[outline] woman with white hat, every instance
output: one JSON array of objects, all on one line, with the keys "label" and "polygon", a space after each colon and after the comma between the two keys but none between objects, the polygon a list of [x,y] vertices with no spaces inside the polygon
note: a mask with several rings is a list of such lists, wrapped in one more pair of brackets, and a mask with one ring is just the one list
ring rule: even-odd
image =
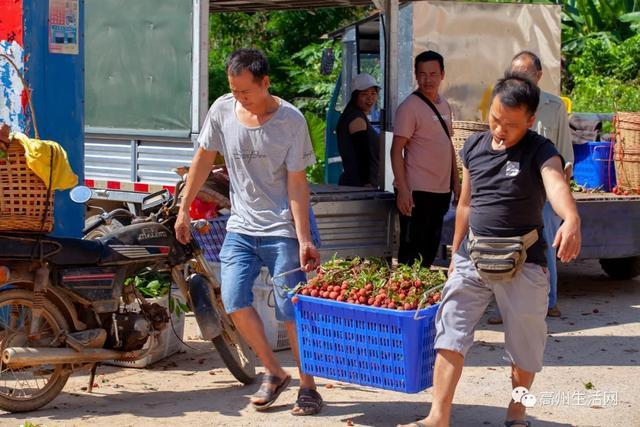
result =
[{"label": "woman with white hat", "polygon": [[376,104],[380,87],[373,76],[363,73],[356,76],[353,80],[351,98],[340,117],[337,127],[338,148],[342,160],[343,172],[339,180],[339,185],[354,186],[363,186],[378,187],[379,147],[379,135],[372,126],[367,116]]}]

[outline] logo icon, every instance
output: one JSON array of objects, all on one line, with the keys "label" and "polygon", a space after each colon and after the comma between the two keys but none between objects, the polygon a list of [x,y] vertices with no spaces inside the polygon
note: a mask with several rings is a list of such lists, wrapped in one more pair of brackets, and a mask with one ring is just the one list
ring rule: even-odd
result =
[{"label": "logo icon", "polygon": [[513,389],[512,392],[512,398],[516,403],[520,403],[524,406],[528,408],[534,407],[537,401],[536,395],[530,394],[528,388],[519,386]]},{"label": "logo icon", "polygon": [[517,403],[521,403],[521,400],[523,396],[529,393],[528,389],[524,387],[517,387],[512,390],[512,399]]}]

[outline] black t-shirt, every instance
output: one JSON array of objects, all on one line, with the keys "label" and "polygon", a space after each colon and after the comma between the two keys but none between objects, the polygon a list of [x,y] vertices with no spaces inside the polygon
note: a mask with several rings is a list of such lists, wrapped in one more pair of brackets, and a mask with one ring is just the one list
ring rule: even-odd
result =
[{"label": "black t-shirt", "polygon": [[[547,198],[541,176],[541,168],[546,161],[559,154],[551,141],[528,129],[522,140],[517,144],[504,150],[494,151],[491,146],[492,136],[490,131],[476,134],[467,139],[460,154],[464,165],[469,171],[471,182],[471,202],[469,222],[474,234],[481,236],[509,237],[523,235],[534,229],[538,230],[539,237],[537,242],[527,250],[527,261],[546,266],[545,250],[546,246],[542,233],[543,226],[542,209]],[[460,248],[466,253],[466,241]]]},{"label": "black t-shirt", "polygon": [[[378,134],[372,126],[364,112],[351,104],[348,104],[338,121],[337,128],[338,149],[342,160],[343,172],[339,179],[339,185],[356,186],[363,186],[370,185],[374,187],[378,187],[379,152],[380,146]],[[362,131],[351,134],[349,132],[349,124],[357,118],[361,118],[365,120],[367,127],[366,131]]]}]

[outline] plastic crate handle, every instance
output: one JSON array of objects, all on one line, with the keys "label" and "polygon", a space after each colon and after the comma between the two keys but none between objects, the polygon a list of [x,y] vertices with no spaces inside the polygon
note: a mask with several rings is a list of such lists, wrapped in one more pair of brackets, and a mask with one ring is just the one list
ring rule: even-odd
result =
[{"label": "plastic crate handle", "polygon": [[[592,159],[593,161],[606,162],[612,162],[613,160],[610,155],[611,150],[610,146],[606,145],[598,145],[593,148]],[[607,158],[595,158],[596,153],[598,149],[603,149],[607,151]]]}]

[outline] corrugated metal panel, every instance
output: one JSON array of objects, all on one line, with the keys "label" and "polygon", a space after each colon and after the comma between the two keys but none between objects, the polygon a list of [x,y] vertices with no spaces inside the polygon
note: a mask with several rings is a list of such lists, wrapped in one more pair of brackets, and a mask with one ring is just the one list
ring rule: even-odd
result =
[{"label": "corrugated metal panel", "polygon": [[320,202],[313,205],[313,209],[322,242],[320,249],[323,260],[328,259],[336,253],[341,257],[358,256],[368,256],[389,257],[393,255],[394,207],[395,201],[391,199],[371,199],[362,200],[331,202]]},{"label": "corrugated metal panel", "polygon": [[190,165],[194,152],[193,143],[187,140],[139,138],[114,135],[102,135],[86,134],[85,139],[85,175],[87,179],[110,180],[125,182],[142,182],[152,184],[175,185],[179,176],[172,171],[176,167]]},{"label": "corrugated metal panel", "polygon": [[141,140],[138,149],[138,180],[142,182],[175,185],[179,177],[176,173],[171,170],[177,167],[190,165],[194,152],[193,144],[189,142],[171,142],[147,140]]},{"label": "corrugated metal panel", "polygon": [[85,179],[129,181],[131,176],[131,141],[115,139],[92,138],[85,134]]}]

